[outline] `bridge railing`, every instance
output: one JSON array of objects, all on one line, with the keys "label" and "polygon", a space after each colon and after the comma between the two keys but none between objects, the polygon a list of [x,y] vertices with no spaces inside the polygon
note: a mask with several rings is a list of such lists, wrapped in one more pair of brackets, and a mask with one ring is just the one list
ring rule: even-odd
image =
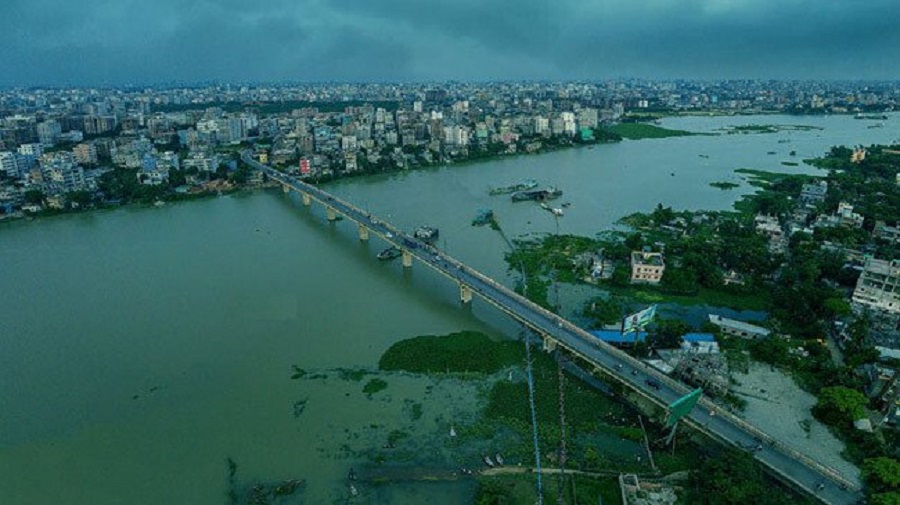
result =
[{"label": "bridge railing", "polygon": [[[570,335],[578,338],[587,344],[598,348],[626,362],[632,367],[657,380],[666,383],[674,392],[683,394],[689,391],[688,387],[613,346],[594,337],[584,330],[558,315],[535,303],[498,282],[441,251],[439,255],[453,266],[465,269],[465,273],[479,280],[518,302],[534,313],[539,314],[554,326],[567,331]],[[705,408],[735,425],[742,430],[826,477],[850,489],[858,490],[859,486],[835,469],[817,461],[772,437],[740,417],[720,407],[705,397],[698,402]],[[289,180],[285,175],[259,163],[253,162],[282,184],[293,185],[305,192],[318,195],[320,200],[335,202],[358,214],[372,219],[371,214],[362,210],[347,202],[303,181]],[[385,221],[379,219],[377,224],[400,238],[409,236]]]}]

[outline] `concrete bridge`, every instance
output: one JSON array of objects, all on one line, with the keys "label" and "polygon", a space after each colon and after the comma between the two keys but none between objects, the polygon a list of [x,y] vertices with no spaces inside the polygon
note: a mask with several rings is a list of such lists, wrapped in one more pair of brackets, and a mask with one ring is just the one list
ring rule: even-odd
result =
[{"label": "concrete bridge", "polygon": [[[280,184],[286,193],[292,191],[299,193],[303,204],[309,206],[314,200],[325,207],[327,219],[333,222],[340,214],[356,224],[360,240],[368,240],[373,233],[402,251],[402,265],[409,269],[416,259],[459,285],[459,295],[462,303],[470,303],[476,295],[528,327],[542,337],[545,351],[561,348],[593,367],[594,372],[602,372],[664,409],[673,401],[691,390],[687,386],[646,365],[620,350],[597,339],[576,325],[545,309],[434,247],[423,242],[371,214],[316,187],[258,162],[246,151],[241,154],[244,161]],[[860,502],[862,498],[858,483],[837,471],[774,439],[758,428],[704,398],[683,422],[717,440],[745,450],[752,447],[754,457],[784,481],[826,504],[848,505]]]}]

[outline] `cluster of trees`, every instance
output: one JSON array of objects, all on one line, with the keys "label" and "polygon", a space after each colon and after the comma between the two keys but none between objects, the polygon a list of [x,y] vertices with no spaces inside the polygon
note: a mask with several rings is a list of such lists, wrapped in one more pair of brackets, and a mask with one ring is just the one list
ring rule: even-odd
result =
[{"label": "cluster of trees", "polygon": [[870,505],[900,505],[900,461],[887,457],[868,458],[863,464],[863,475],[867,485]]},{"label": "cluster of trees", "polygon": [[746,451],[729,448],[718,454],[703,457],[691,475],[687,488],[686,503],[705,505],[742,505],[746,504],[769,505],[784,505],[806,503],[810,502],[787,491],[773,493],[773,487],[779,486],[776,482],[764,475],[760,466]]}]

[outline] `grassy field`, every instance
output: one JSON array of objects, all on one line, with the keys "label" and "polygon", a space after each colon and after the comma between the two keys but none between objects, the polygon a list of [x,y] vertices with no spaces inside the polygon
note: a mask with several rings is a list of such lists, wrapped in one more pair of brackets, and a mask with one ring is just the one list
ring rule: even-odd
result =
[{"label": "grassy field", "polygon": [[661,138],[685,136],[695,135],[695,133],[682,130],[674,130],[644,123],[621,123],[610,127],[606,129],[624,138],[633,140],[651,138]]}]

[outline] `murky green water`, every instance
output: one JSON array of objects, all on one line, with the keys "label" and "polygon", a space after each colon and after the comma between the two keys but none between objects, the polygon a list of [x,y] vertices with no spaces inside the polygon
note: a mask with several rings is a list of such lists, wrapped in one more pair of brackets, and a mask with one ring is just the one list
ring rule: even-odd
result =
[{"label": "murky green water", "polygon": [[[478,385],[390,375],[387,389],[369,398],[361,392],[366,381],[343,380],[335,369],[374,369],[382,352],[398,339],[473,328],[500,337],[516,332],[513,324],[481,304],[461,310],[453,285],[420,267],[404,273],[398,264],[373,259],[383,244],[359,242],[350,223],[325,224],[320,209],[305,210],[296,200],[276,192],[260,192],[147,209],[131,209],[6,224],[0,230],[0,504],[225,503],[228,456],[238,463],[237,479],[244,484],[291,478],[308,479],[300,498],[307,503],[332,503],[349,497],[345,472],[377,455],[393,429],[410,436],[381,457],[465,464],[445,442],[448,426],[474,417]],[[678,208],[726,209],[741,193],[708,187],[708,181],[737,180],[731,170],[742,166],[774,170],[807,170],[779,165],[790,148],[798,151],[797,159],[820,154],[831,145],[886,142],[898,137],[896,115],[881,129],[867,129],[868,122],[845,117],[811,118],[683,118],[666,121],[665,126],[698,130],[743,122],[823,125],[823,131],[645,140],[458,167],[449,167],[336,183],[330,189],[406,229],[425,223],[441,228],[440,246],[490,274],[508,280],[502,260],[504,244],[493,230],[469,226],[478,207],[492,207],[509,235],[556,231],[557,220],[535,205],[487,195],[488,188],[531,178],[561,187],[570,206],[558,223],[560,232],[592,235],[625,213],[652,208],[658,202]],[[359,503],[459,503],[471,494],[470,483],[360,487]],[[291,380],[293,365],[328,378]],[[419,440],[441,449],[427,456],[414,454]],[[411,414],[414,403],[421,404],[421,419]]]}]

